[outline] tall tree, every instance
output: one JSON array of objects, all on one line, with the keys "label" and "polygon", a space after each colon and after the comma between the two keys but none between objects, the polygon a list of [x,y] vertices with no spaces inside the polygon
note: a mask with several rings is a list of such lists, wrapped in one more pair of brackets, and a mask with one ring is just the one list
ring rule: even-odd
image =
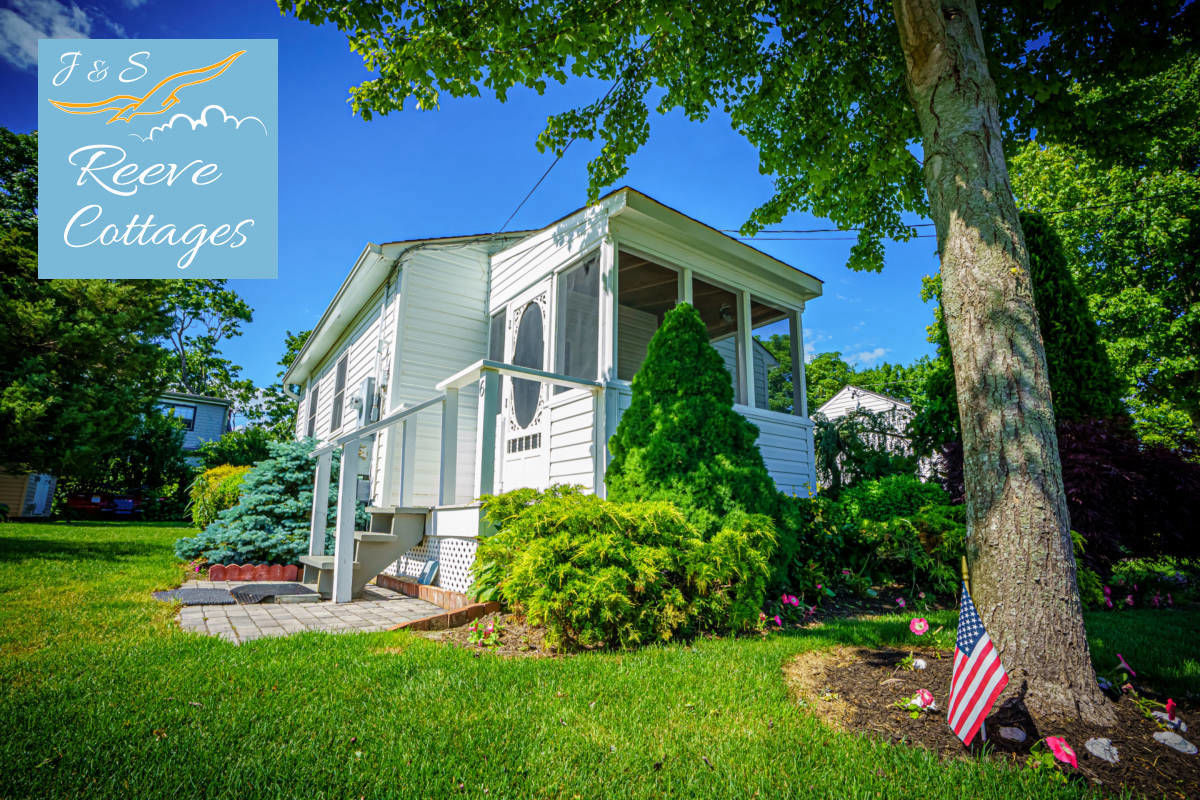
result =
[{"label": "tall tree", "polygon": [[552,117],[538,144],[559,153],[575,138],[604,140],[589,168],[590,196],[623,175],[629,156],[648,140],[651,90],[661,111],[677,108],[696,120],[719,108],[759,151],[761,172],[775,176],[775,195],[751,214],[747,233],[801,209],[861,229],[849,263],[862,269],[882,266],[882,237],[909,238],[905,212],[928,213],[936,225],[947,327],[953,348],[967,464],[969,547],[977,604],[1031,710],[1110,724],[1115,719],[1096,686],[1084,634],[1042,347],[1028,278],[1028,262],[1002,147],[1006,132],[1075,135],[1094,142],[1103,115],[1073,115],[1080,97],[1070,82],[1085,87],[1122,75],[1159,70],[1194,48],[1198,4],[1175,0],[1090,5],[1052,0],[990,4],[983,20],[973,0],[895,0],[891,3],[754,2],[564,0],[533,3],[411,3],[278,0],[281,8],[315,24],[331,22],[344,31],[375,77],[352,90],[353,106],[364,118],[401,109],[411,99],[421,108],[436,108],[440,91],[463,97],[489,90],[502,100],[518,84],[540,89],[572,75],[606,79],[613,88],[595,103]]},{"label": "tall tree", "polygon": [[59,475],[86,476],[126,442],[163,387],[155,371],[161,351],[153,342],[166,331],[167,319],[161,310],[164,294],[156,281],[42,280],[37,279],[36,134],[16,134],[0,128],[0,326],[0,462],[1,466],[51,472]]},{"label": "tall tree", "polygon": [[281,368],[276,376],[277,380],[262,390],[259,397],[259,405],[261,419],[257,423],[268,430],[274,440],[287,441],[295,438],[295,424],[298,401],[282,383],[282,379],[304,345],[312,331],[306,330],[293,334],[290,330],[285,333],[284,352],[278,363]]},{"label": "tall tree", "polygon": [[173,389],[193,394],[215,396],[234,401],[234,412],[244,412],[254,407],[255,395],[253,383],[241,377],[241,367],[222,355],[221,342],[242,335],[241,324],[252,321],[253,311],[237,293],[227,288],[225,280],[165,280],[167,291],[165,307],[172,321],[164,340],[168,352],[162,363],[163,374]]}]

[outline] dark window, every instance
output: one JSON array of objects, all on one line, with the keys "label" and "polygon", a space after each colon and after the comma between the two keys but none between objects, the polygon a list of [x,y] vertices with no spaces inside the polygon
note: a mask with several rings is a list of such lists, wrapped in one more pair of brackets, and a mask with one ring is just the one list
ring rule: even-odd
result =
[{"label": "dark window", "polygon": [[488,359],[493,361],[504,362],[505,330],[506,314],[504,309],[491,317],[489,338]]},{"label": "dark window", "polygon": [[[598,321],[599,299],[599,268],[598,257],[594,256],[583,263],[562,273],[558,280],[556,348],[556,371],[567,376],[590,380],[597,378],[599,327]],[[556,391],[564,391],[568,387],[556,387]]]},{"label": "dark window", "polygon": [[165,415],[169,416],[173,416],[184,423],[184,428],[188,431],[194,431],[195,427],[196,406],[168,403],[162,403],[158,405]]},{"label": "dark window", "polygon": [[[541,309],[537,302],[529,302],[522,311],[514,345],[512,364],[542,370],[544,365],[544,330]],[[513,399],[515,420],[521,428],[527,427],[535,416],[540,395],[540,383],[532,380],[512,379]]]},{"label": "dark window", "polygon": [[336,369],[333,401],[332,406],[330,426],[330,431],[337,431],[342,427],[343,403],[347,369],[347,356],[343,356],[337,364]]},{"label": "dark window", "polygon": [[319,395],[319,387],[314,385],[309,393],[308,408],[307,406],[308,415],[306,437],[313,437],[315,434],[317,407]]}]

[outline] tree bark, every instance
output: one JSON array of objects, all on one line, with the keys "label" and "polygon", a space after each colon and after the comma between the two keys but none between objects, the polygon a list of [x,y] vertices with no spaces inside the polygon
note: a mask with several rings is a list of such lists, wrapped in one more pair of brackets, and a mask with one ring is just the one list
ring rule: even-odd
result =
[{"label": "tree bark", "polygon": [[1009,693],[1017,692],[1032,713],[1043,719],[1082,719],[1092,724],[1115,725],[1115,714],[1098,687],[1085,635],[1043,345],[1033,300],[1026,249],[1004,159],[996,90],[988,70],[975,0],[893,0],[906,66],[909,92],[919,120],[924,152],[924,177],[939,245],[945,323],[950,340],[961,419],[972,598],[1011,678]]}]

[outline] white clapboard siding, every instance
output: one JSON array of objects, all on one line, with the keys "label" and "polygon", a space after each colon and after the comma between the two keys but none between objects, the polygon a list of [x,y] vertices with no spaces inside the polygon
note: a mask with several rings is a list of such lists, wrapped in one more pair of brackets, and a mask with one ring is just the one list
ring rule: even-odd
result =
[{"label": "white clapboard siding", "polygon": [[658,324],[656,315],[626,306],[618,306],[618,341],[617,356],[618,366],[617,375],[620,380],[631,380],[645,359],[649,342],[657,330]]},{"label": "white clapboard siding", "polygon": [[[486,313],[487,253],[484,245],[449,247],[432,247],[416,251],[405,260],[396,340],[397,374],[391,377],[392,391],[388,401],[390,409],[420,403],[438,394],[436,384],[486,355],[488,322]],[[439,410],[431,409],[416,416],[416,447],[412,472],[414,479],[412,502],[419,505],[437,505],[441,449],[441,419]],[[477,392],[468,387],[460,391],[459,444],[457,471],[458,500],[471,500],[474,469]],[[402,442],[397,430],[390,438],[392,466],[385,493],[389,503],[400,503],[399,486]]]},{"label": "white clapboard siding", "polygon": [[491,257],[491,283],[489,308],[496,309],[530,286],[561,268],[575,262],[578,257],[596,248],[607,229],[606,219],[598,214],[576,215],[561,225],[521,240]]},{"label": "white clapboard siding", "polygon": [[550,483],[582,485],[590,491],[594,488],[593,440],[594,402],[591,392],[574,391],[567,393],[571,399],[558,401],[556,405],[551,406],[550,435]]}]

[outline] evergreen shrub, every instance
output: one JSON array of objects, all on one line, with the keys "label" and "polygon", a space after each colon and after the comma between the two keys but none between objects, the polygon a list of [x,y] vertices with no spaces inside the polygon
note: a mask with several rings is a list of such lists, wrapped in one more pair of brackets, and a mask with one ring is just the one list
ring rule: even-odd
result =
[{"label": "evergreen shrub", "polygon": [[523,490],[484,499],[484,510],[498,532],[479,542],[472,595],[500,597],[535,625],[544,625],[551,645],[569,648],[628,648],[703,630],[738,631],[756,624],[770,574],[769,559],[774,543],[774,529],[769,519],[738,512],[705,538],[680,510],[665,501],[616,502],[581,493],[578,489],[557,487],[545,493]]},{"label": "evergreen shrub", "polygon": [[269,446],[272,440],[271,434],[267,429],[259,427],[248,427],[241,430],[229,431],[225,433],[218,439],[203,443],[197,452],[206,468],[213,468],[224,465],[249,466],[270,457]]},{"label": "evergreen shrub", "polygon": [[[258,463],[245,474],[237,504],[218,513],[216,519],[197,535],[177,540],[175,547],[176,556],[184,560],[202,558],[211,563],[295,563],[300,556],[307,554],[314,479],[315,460],[310,455],[317,443],[313,438],[292,442],[274,442],[269,445],[270,457]],[[333,553],[333,527],[336,511],[337,480],[331,480],[325,551],[327,555]],[[368,517],[360,506],[358,524],[366,527]],[[338,475],[339,452],[334,454],[332,475]]]},{"label": "evergreen shrub", "polygon": [[758,429],[733,408],[733,383],[720,356],[710,344],[707,330],[696,310],[684,302],[665,314],[664,321],[649,343],[647,356],[632,382],[632,399],[608,445],[613,455],[605,477],[609,499],[620,501],[668,501],[681,508],[706,537],[720,529],[721,519],[736,512],[776,516],[780,499],[756,445]]},{"label": "evergreen shrub", "polygon": [[190,507],[193,522],[201,531],[215,520],[219,512],[235,505],[238,500],[241,486],[250,466],[223,465],[208,469],[197,477],[189,489]]}]

